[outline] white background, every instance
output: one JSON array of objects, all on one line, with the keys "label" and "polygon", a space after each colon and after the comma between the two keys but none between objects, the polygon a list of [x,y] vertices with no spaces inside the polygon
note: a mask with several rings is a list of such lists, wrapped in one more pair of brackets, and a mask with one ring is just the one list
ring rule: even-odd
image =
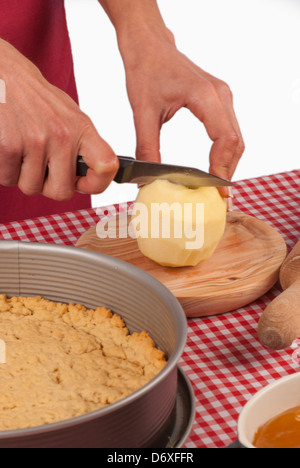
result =
[{"label": "white background", "polygon": [[[236,111],[246,145],[246,150],[235,174],[234,180],[250,178],[299,168],[300,150],[300,0],[157,0],[166,24],[174,33],[178,48],[202,68],[227,82],[233,91]],[[117,154],[135,155],[135,134],[131,111],[126,92],[123,66],[117,46],[114,28],[96,0],[65,0],[81,108],[91,117],[100,134],[112,147]],[[211,143],[202,125],[184,108],[162,129],[161,141],[163,162],[193,166],[208,171],[208,156]],[[93,197],[93,206],[101,206],[135,199],[137,191],[135,186],[113,184],[103,194]]]}]

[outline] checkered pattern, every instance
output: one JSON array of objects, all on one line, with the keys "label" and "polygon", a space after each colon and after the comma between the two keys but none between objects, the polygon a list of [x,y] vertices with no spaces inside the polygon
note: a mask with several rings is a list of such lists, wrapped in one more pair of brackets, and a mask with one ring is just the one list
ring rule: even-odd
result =
[{"label": "checkered pattern", "polygon": [[[222,315],[196,319],[189,319],[189,332],[187,345],[180,364],[192,383],[196,398],[196,419],[191,433],[186,443],[186,448],[223,448],[236,439],[237,419],[242,408],[249,398],[264,386],[276,379],[300,370],[299,365],[292,360],[293,349],[281,351],[269,351],[259,343],[257,335],[257,323],[261,312],[281,291],[278,283],[269,293],[247,307]],[[300,169],[295,171],[238,182],[235,191],[235,209],[259,218],[271,225],[282,234],[290,251],[300,237]],[[1,225],[0,234],[1,239],[74,245],[79,237],[100,219],[96,209],[87,210]],[[120,209],[117,205],[106,209]]]}]

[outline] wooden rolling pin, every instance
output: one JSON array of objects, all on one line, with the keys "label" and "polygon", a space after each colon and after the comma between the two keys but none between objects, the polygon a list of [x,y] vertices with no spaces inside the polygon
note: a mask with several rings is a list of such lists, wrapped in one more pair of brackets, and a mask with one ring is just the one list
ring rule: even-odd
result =
[{"label": "wooden rolling pin", "polygon": [[284,349],[290,346],[294,340],[300,337],[300,239],[294,248],[283,263],[280,270],[280,281],[283,291],[265,310],[262,315],[259,322],[258,329],[259,338],[262,344],[267,347],[275,350]]}]

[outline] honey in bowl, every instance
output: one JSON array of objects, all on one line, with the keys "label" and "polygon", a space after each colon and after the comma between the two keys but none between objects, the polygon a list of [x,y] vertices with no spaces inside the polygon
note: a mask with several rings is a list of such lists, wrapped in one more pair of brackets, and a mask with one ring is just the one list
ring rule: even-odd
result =
[{"label": "honey in bowl", "polygon": [[258,429],[254,439],[253,444],[256,448],[300,448],[300,406],[290,409],[273,418]]}]

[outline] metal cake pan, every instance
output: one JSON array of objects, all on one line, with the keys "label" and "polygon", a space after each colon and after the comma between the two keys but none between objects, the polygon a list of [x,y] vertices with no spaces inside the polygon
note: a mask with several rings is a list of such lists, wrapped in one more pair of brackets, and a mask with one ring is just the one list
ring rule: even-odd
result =
[{"label": "metal cake pan", "polygon": [[0,432],[0,448],[22,447],[29,448],[156,448],[163,447],[174,424],[178,381],[178,362],[185,347],[187,335],[187,321],[181,305],[168,289],[150,275],[133,266],[115,258],[98,253],[72,247],[58,245],[9,241],[0,241],[0,293],[10,296],[41,296],[47,299],[66,303],[73,302],[82,304],[89,308],[105,306],[123,318],[130,332],[146,330],[154,340],[156,345],[166,353],[168,363],[161,373],[143,388],[126,398],[105,408],[66,421],[27,429]]}]

